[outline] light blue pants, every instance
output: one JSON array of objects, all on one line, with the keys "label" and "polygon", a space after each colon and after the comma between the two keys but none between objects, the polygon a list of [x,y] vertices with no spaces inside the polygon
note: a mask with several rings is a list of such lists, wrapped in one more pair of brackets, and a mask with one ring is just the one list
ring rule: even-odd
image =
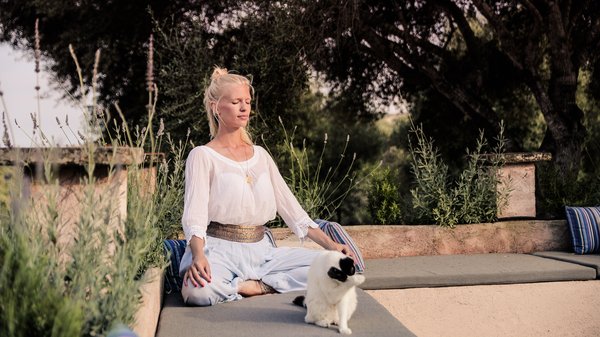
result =
[{"label": "light blue pants", "polygon": [[[182,286],[182,295],[184,300],[188,305],[207,306],[241,299],[242,297],[238,292],[238,283],[247,280],[261,280],[281,293],[302,290],[306,290],[308,268],[320,251],[311,249],[284,247],[274,248],[266,235],[262,240],[256,243],[239,243],[211,237],[207,237],[204,251],[210,264],[212,281],[203,287],[196,287],[190,282]],[[179,272],[182,278],[192,262],[192,255],[189,245],[182,258]]]}]

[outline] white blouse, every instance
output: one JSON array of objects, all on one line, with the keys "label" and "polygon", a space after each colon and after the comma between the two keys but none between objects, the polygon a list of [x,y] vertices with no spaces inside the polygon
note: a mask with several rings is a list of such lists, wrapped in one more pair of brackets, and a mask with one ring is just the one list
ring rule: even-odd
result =
[{"label": "white blouse", "polygon": [[[246,161],[237,162],[222,155],[208,146],[198,146],[191,150],[186,161],[184,207],[182,219],[183,229],[188,245],[193,235],[205,239],[207,226],[212,221],[226,224],[249,225],[262,225],[275,218],[277,212],[299,238],[305,238],[309,227],[319,228],[303,209],[285,182],[272,158],[264,148],[254,145],[254,155]],[[248,174],[251,178],[250,182],[246,181]]]}]

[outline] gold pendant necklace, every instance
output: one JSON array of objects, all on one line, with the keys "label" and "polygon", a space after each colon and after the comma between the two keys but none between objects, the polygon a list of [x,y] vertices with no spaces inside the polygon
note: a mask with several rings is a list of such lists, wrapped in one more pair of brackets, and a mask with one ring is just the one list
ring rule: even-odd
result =
[{"label": "gold pendant necklace", "polygon": [[[253,183],[253,177],[249,174],[249,170],[247,154],[245,146],[244,147],[244,154],[246,165],[245,176],[245,180],[247,184],[252,185]],[[242,170],[244,173],[244,169],[243,167],[237,159],[236,157],[230,149],[231,148],[227,147],[228,152],[230,153],[234,160]]]}]

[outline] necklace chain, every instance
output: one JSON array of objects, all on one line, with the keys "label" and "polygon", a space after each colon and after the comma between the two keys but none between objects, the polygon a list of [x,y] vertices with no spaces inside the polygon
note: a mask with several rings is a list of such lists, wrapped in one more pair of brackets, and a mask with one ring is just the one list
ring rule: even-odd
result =
[{"label": "necklace chain", "polygon": [[[246,149],[245,144],[244,146],[244,154],[246,165],[245,176],[245,180],[247,184],[252,185],[253,181],[253,177],[250,175],[249,171],[249,167]],[[243,167],[237,159],[229,147],[226,147],[226,148],[240,168],[244,171]]]}]

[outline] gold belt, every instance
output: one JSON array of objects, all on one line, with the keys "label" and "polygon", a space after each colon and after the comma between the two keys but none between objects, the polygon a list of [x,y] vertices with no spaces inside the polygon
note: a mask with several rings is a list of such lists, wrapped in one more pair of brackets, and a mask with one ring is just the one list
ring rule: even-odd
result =
[{"label": "gold belt", "polygon": [[253,243],[261,241],[263,239],[265,231],[264,226],[235,225],[227,224],[223,224],[216,222],[210,222],[210,223],[207,229],[207,235],[213,237],[230,241],[245,243]]}]

